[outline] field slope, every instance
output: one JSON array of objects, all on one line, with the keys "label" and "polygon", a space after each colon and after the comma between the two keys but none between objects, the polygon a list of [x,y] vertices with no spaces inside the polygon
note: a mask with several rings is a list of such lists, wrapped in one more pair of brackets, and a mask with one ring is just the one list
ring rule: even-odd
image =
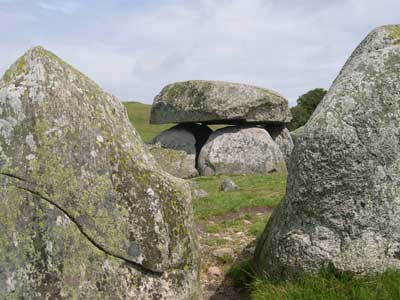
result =
[{"label": "field slope", "polygon": [[128,116],[130,121],[138,132],[139,134],[146,143],[156,136],[164,130],[169,128],[173,126],[173,124],[153,125],[149,124],[151,105],[141,103],[137,102],[123,102],[124,106],[126,107],[128,112]]}]

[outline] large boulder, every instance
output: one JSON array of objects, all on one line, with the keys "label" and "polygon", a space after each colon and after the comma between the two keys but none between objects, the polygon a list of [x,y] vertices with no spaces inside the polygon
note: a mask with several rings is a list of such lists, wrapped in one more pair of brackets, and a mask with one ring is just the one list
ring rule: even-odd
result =
[{"label": "large boulder", "polygon": [[296,143],[291,160],[286,197],[270,220],[259,242],[255,256],[255,266],[258,272],[274,278],[290,279],[305,273],[315,273],[327,268],[337,272],[349,272],[355,274],[372,274],[400,268],[400,45],[400,25],[379,27],[368,35],[347,62],[325,97],[319,105]]},{"label": "large boulder", "polygon": [[164,148],[184,151],[188,154],[197,156],[201,148],[207,140],[210,135],[211,135],[212,131],[208,126],[192,123],[185,124],[180,124],[166,130],[161,133],[152,140],[149,144],[156,144]]},{"label": "large boulder", "polygon": [[198,176],[199,174],[195,166],[196,164],[196,156],[193,154],[188,154],[184,151],[163,148],[158,145],[149,145],[150,152],[162,168],[164,170],[170,174],[179,178],[190,178]]},{"label": "large boulder", "polygon": [[262,88],[243,84],[213,81],[201,81],[191,81],[179,82],[166,86],[155,98],[151,111],[150,123],[155,124],[193,122],[198,122],[210,124],[237,124],[245,122],[264,123],[289,123],[292,119],[287,100],[276,92]]},{"label": "large boulder", "polygon": [[280,150],[278,145],[274,142],[269,134],[264,128],[250,127],[230,126],[218,130],[213,133],[201,150],[198,161],[198,168],[201,175],[208,176],[223,174],[266,174],[274,172],[285,172],[286,168],[283,154]]},{"label": "large boulder", "polygon": [[193,229],[189,187],[184,181],[168,175],[159,168],[134,129],[129,123],[125,109],[115,97],[102,91],[98,85],[45,49],[38,47],[30,50],[7,70],[0,83],[0,299],[199,299],[198,260]]},{"label": "large boulder", "polygon": [[293,142],[291,135],[288,129],[283,125],[270,125],[265,128],[271,136],[274,141],[276,142],[284,156],[286,164],[288,164],[294,145]]}]

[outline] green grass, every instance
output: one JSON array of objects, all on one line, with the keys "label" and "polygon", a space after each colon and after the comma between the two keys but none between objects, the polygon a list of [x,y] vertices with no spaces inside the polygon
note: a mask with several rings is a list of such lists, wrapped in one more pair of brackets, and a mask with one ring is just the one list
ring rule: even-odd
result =
[{"label": "green grass", "polygon": [[335,276],[329,273],[319,275],[309,276],[295,282],[272,283],[264,280],[258,279],[254,280],[250,285],[252,300],[347,300],[396,300],[400,299],[400,272],[388,271],[386,273],[379,275],[367,277]]},{"label": "green grass", "polygon": [[153,138],[163,131],[173,126],[175,124],[152,125],[149,123],[150,115],[151,105],[144,104],[136,102],[124,102],[125,107],[126,107],[128,112],[128,116],[130,121],[138,132],[145,143],[150,142],[152,138]]},{"label": "green grass", "polygon": [[388,271],[382,274],[378,275],[363,277],[356,277],[348,274],[336,275],[328,272],[317,275],[310,275],[296,281],[290,282],[271,282],[266,279],[257,278],[253,270],[251,258],[234,264],[228,272],[227,277],[231,279],[236,287],[247,288],[250,292],[251,296],[251,300],[400,300],[400,272],[396,271]]},{"label": "green grass", "polygon": [[257,238],[260,237],[260,236],[264,230],[266,223],[267,225],[268,219],[269,218],[264,218],[260,220],[258,220],[253,224],[252,225],[250,229],[250,233],[255,237]]},{"label": "green grass", "polygon": [[219,187],[224,178],[223,176],[209,177],[199,177],[195,179],[202,189],[206,190],[209,194],[209,196],[193,202],[195,215],[197,220],[205,219],[211,216],[221,215],[230,212],[237,212],[244,208],[261,206],[266,207],[275,207],[282,198],[285,192],[286,184],[286,175],[280,174],[274,174],[266,176],[257,175],[241,176],[230,176],[235,183],[240,186],[240,190],[225,192],[220,192]]},{"label": "green grass", "polygon": [[237,232],[242,231],[243,227],[243,220],[239,218],[240,219],[224,220],[218,223],[210,224],[206,226],[206,232],[209,233],[217,233],[229,230],[235,232]]},{"label": "green grass", "polygon": [[242,261],[241,261],[234,264],[227,273],[227,277],[231,279],[236,287],[243,288],[249,288],[255,277],[254,272],[252,265],[251,259],[247,259]]}]

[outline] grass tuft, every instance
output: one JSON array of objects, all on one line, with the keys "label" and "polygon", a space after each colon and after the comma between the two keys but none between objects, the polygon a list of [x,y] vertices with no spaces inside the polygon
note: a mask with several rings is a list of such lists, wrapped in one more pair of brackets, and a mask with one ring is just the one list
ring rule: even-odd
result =
[{"label": "grass tuft", "polygon": [[395,300],[400,299],[400,272],[388,271],[386,273],[378,275],[366,277],[353,277],[348,275],[340,276],[336,276],[330,273],[326,273],[318,275],[308,276],[294,282],[288,282],[274,283],[259,279],[253,281],[250,287],[252,300],[346,300]]},{"label": "grass tuft", "polygon": [[248,288],[255,277],[254,272],[251,261],[251,259],[248,259],[234,264],[231,268],[227,273],[227,277],[231,279],[236,287],[241,288]]}]

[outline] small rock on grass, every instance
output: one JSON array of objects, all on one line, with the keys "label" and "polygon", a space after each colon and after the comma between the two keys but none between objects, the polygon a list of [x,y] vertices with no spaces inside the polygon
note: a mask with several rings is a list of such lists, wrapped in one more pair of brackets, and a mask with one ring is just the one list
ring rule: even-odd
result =
[{"label": "small rock on grass", "polygon": [[234,252],[233,249],[229,248],[221,248],[213,251],[213,256],[223,259],[227,257],[232,257],[234,256]]},{"label": "small rock on grass", "polygon": [[207,197],[210,195],[204,190],[200,188],[199,184],[195,181],[188,181],[189,185],[190,185],[192,198],[193,200],[202,198]]},{"label": "small rock on grass", "polygon": [[220,191],[226,192],[227,191],[235,190],[239,190],[240,188],[233,180],[228,177],[225,177],[223,181],[220,186]]},{"label": "small rock on grass", "polygon": [[192,198],[195,199],[199,199],[204,198],[209,196],[209,195],[205,190],[201,189],[196,189],[192,191]]}]

